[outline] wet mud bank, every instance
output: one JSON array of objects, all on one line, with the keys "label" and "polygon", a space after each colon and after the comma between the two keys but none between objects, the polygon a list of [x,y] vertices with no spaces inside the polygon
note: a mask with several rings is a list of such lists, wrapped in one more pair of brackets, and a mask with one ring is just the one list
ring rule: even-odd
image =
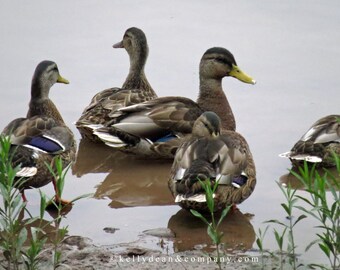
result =
[{"label": "wet mud bank", "polygon": [[[126,243],[107,246],[98,246],[94,245],[91,239],[78,236],[69,236],[63,243],[61,247],[62,257],[62,264],[58,269],[66,270],[67,269],[134,269],[217,269],[217,266],[212,256],[202,250],[196,250],[179,252],[167,254],[159,250],[150,249],[143,247],[143,240],[131,243]],[[256,269],[260,266],[259,255],[230,254],[222,257],[222,269]],[[50,246],[42,255],[39,269],[51,269],[52,246]],[[209,253],[211,255],[214,253]]]}]

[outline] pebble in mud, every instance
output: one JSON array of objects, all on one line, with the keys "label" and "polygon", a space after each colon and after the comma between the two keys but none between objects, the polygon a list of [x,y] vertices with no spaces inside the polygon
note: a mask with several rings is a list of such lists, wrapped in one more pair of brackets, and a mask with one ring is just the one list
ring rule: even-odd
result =
[{"label": "pebble in mud", "polygon": [[63,241],[64,244],[72,246],[76,246],[77,248],[81,250],[85,248],[86,247],[90,246],[92,244],[92,240],[89,238],[78,236],[70,236],[66,238]]},{"label": "pebble in mud", "polygon": [[144,234],[157,237],[164,238],[174,238],[175,236],[175,235],[170,229],[166,228],[155,228],[157,229],[152,229],[143,231]]},{"label": "pebble in mud", "polygon": [[120,229],[118,228],[110,227],[106,227],[102,229],[107,233],[111,233],[112,234],[116,232],[116,231]]}]

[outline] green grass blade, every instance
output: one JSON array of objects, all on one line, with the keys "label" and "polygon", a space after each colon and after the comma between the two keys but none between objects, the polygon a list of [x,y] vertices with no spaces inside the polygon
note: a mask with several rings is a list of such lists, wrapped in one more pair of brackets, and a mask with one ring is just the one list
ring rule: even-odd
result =
[{"label": "green grass blade", "polygon": [[190,208],[190,212],[196,217],[200,218],[205,224],[209,226],[210,224],[207,220],[202,214],[195,210],[191,209]]}]

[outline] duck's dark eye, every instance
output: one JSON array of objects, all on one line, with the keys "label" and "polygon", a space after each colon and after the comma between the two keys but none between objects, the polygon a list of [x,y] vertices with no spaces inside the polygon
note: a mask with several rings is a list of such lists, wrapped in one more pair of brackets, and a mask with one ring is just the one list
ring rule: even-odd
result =
[{"label": "duck's dark eye", "polygon": [[228,64],[228,61],[226,59],[218,57],[219,58],[215,58],[216,61],[220,63],[227,64]]},{"label": "duck's dark eye", "polygon": [[55,67],[50,71],[54,73],[59,73],[59,71],[57,67]]}]

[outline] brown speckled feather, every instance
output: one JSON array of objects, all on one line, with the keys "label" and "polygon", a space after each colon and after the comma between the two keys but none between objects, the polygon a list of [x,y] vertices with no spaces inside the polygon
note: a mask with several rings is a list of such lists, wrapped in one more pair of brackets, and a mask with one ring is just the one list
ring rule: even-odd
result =
[{"label": "brown speckled feather", "polygon": [[149,118],[154,123],[158,126],[167,130],[172,130],[176,132],[183,133],[191,133],[192,128],[193,124],[197,118],[201,115],[203,111],[195,102],[190,99],[182,97],[162,97],[147,102],[141,103],[137,105],[121,109],[120,112],[121,114],[117,121],[121,121],[122,119],[127,122],[134,122],[134,117],[142,115]]},{"label": "brown speckled feather", "polygon": [[146,93],[143,89],[138,89],[124,90],[120,88],[110,88],[99,93],[95,95],[92,99],[90,104],[84,110],[76,124],[78,128],[85,124],[104,124],[109,122],[113,120],[112,114],[116,113],[116,111],[122,108],[132,105],[137,104],[143,101],[147,101],[153,99],[154,97],[153,95]]}]

